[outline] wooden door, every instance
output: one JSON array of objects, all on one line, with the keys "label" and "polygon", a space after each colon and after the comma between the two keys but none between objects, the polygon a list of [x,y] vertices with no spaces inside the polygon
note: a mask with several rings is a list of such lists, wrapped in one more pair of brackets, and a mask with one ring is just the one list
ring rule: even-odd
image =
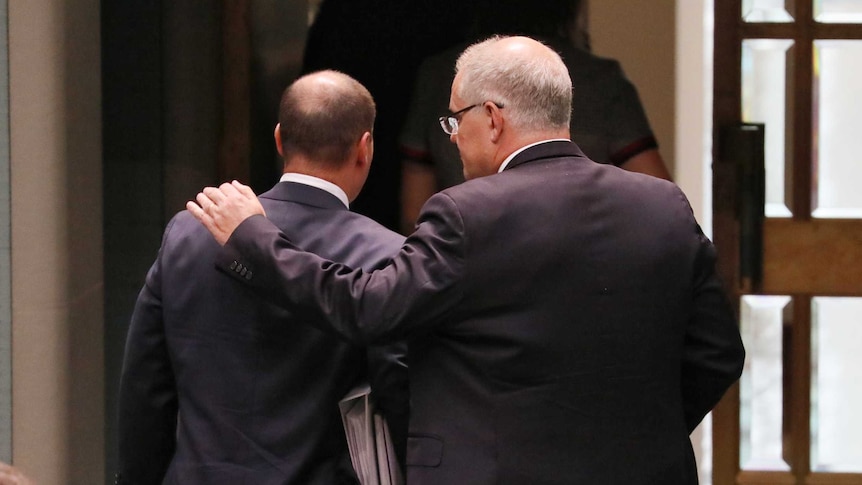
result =
[{"label": "wooden door", "polygon": [[[746,368],[738,386],[731,390],[713,414],[713,480],[715,484],[862,484],[862,151],[857,146],[862,140],[862,0],[716,0],[714,46],[714,240],[719,251],[720,269],[739,312],[741,330],[747,348]],[[746,156],[738,133],[758,126],[741,123],[758,123],[766,127],[761,146],[765,169],[762,225],[750,233],[744,215],[748,198],[739,189],[753,178],[742,164]],[[757,146],[749,156],[757,160]]]}]

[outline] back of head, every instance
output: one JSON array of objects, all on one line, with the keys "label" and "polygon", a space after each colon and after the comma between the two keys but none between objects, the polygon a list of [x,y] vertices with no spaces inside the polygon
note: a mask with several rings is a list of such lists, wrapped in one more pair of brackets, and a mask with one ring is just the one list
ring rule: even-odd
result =
[{"label": "back of head", "polygon": [[337,71],[326,70],[308,74],[298,79],[285,90],[282,96],[279,111],[280,134],[284,159],[288,161],[295,156],[300,156],[326,167],[337,168],[346,160],[351,150],[366,132],[373,132],[376,109],[372,96],[364,86],[350,76]]},{"label": "back of head", "polygon": [[458,95],[468,103],[495,102],[506,111],[508,121],[523,132],[538,132],[568,129],[571,115],[572,95],[572,83],[566,66],[558,54],[538,41],[525,37],[504,37],[496,36],[467,47],[456,63],[456,71],[461,79]]}]

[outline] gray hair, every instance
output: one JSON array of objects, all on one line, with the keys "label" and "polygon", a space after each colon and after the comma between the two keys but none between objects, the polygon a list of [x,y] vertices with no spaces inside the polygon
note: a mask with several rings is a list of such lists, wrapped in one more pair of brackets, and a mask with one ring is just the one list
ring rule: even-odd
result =
[{"label": "gray hair", "polygon": [[502,58],[492,46],[508,37],[496,36],[472,45],[463,52],[456,64],[456,72],[462,76],[458,96],[470,104],[491,101],[504,106],[509,121],[517,128],[531,132],[569,128],[572,104],[572,82],[567,68],[558,54],[549,48],[549,56],[512,55]]}]

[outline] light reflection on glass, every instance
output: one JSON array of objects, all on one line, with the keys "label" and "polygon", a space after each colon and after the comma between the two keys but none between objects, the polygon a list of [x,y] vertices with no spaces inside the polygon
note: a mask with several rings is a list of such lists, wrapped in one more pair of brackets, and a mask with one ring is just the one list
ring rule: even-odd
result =
[{"label": "light reflection on glass", "polygon": [[766,470],[781,471],[790,470],[783,458],[783,401],[784,397],[783,382],[783,341],[785,316],[792,298],[788,296],[772,296],[744,295],[742,299],[740,309],[740,329],[746,350],[744,369],[740,382],[740,467],[744,470]]},{"label": "light reflection on glass", "polygon": [[789,173],[788,167],[788,145],[787,134],[791,132],[786,114],[787,72],[787,60],[794,42],[786,39],[751,39],[743,41],[742,49],[742,121],[765,124],[765,172],[766,178],[765,197],[766,201],[765,212],[766,217],[788,217],[792,215],[787,202],[785,174]]},{"label": "light reflection on glass", "polygon": [[862,163],[858,148],[859,139],[862,132],[862,103],[859,96],[859,88],[862,84],[862,40],[819,40],[814,42],[814,119],[812,136],[815,141],[813,204],[814,208],[812,215],[819,218],[862,218],[862,193],[859,189],[859,182],[862,178]]},{"label": "light reflection on glass", "polygon": [[792,22],[793,18],[787,10],[785,0],[743,0],[742,5],[742,17],[745,22],[757,22],[782,23]]},{"label": "light reflection on glass", "polygon": [[859,353],[862,346],[862,298],[832,297],[815,297],[812,304],[812,371],[811,394],[811,466],[813,471],[830,472],[862,472],[862,386],[862,358]]},{"label": "light reflection on glass", "polygon": [[826,23],[862,23],[862,3],[858,0],[814,0],[814,18],[817,22]]}]

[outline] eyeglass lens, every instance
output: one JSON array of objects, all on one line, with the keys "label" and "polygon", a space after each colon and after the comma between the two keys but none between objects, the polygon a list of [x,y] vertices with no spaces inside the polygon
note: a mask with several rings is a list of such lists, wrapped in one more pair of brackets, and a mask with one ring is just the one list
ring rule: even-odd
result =
[{"label": "eyeglass lens", "polygon": [[458,130],[458,121],[456,117],[452,116],[445,116],[440,118],[441,126],[444,132],[449,135],[456,134]]}]

